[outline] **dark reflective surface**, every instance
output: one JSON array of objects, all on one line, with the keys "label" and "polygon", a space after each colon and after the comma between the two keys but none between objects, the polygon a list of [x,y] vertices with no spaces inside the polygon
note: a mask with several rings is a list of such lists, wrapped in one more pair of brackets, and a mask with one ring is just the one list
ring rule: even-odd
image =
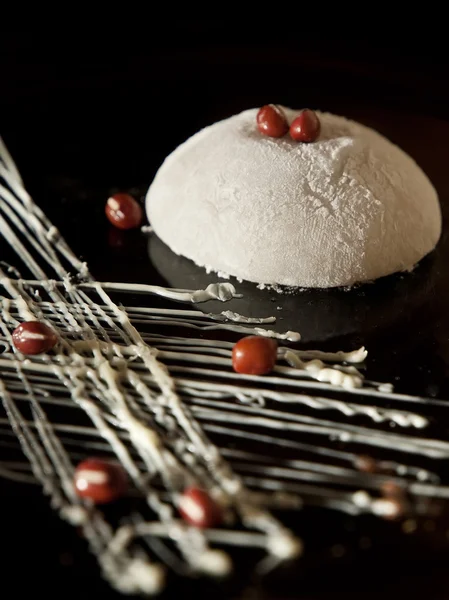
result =
[{"label": "dark reflective surface", "polygon": [[[413,273],[389,277],[375,283],[360,286],[355,289],[303,289],[281,288],[281,292],[268,289],[259,289],[252,282],[239,282],[234,278],[229,279],[243,295],[243,299],[234,299],[225,307],[248,316],[276,316],[278,323],[272,326],[279,331],[293,330],[301,332],[303,342],[320,342],[359,333],[370,334],[374,329],[392,326],[402,315],[427,310],[426,304],[430,294],[434,296],[440,252],[428,256]],[[219,279],[215,273],[209,274],[186,258],[175,255],[156,235],[151,235],[148,244],[149,257],[153,266],[170,286],[178,288],[202,288]],[[209,303],[198,307],[207,312],[224,310],[221,303]]]}]

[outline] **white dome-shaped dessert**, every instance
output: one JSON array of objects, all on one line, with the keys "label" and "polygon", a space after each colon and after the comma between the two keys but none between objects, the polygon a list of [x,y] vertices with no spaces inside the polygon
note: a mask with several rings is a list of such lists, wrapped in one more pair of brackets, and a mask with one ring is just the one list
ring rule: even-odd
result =
[{"label": "white dome-shaped dessert", "polygon": [[[426,175],[406,153],[375,131],[345,118],[326,113],[317,113],[321,122],[321,134],[315,143],[297,143],[288,136],[278,139],[270,138],[259,133],[256,123],[257,109],[252,109],[207,127],[190,138],[166,158],[148,191],[146,205],[149,220],[156,233],[175,253],[186,256],[201,266],[258,283],[308,287],[328,287],[345,286],[410,269],[435,247],[441,232],[441,214],[436,192]],[[299,111],[284,109],[290,123]]]}]

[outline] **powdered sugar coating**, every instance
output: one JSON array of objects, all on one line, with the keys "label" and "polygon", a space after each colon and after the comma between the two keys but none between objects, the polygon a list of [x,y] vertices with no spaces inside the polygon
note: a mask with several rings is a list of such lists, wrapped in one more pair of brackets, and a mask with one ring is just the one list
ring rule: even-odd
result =
[{"label": "powdered sugar coating", "polygon": [[[198,264],[258,283],[308,287],[328,287],[345,286],[410,269],[435,247],[441,233],[441,215],[437,194],[429,180],[411,157],[374,130],[340,116],[318,112],[322,127],[318,140],[312,144],[296,143],[287,136],[276,140],[259,134],[256,125],[257,109],[251,109],[206,128],[191,137],[166,158],[148,191],[146,203],[147,213],[157,235],[176,253],[186,256]],[[285,109],[289,123],[299,112]]]}]

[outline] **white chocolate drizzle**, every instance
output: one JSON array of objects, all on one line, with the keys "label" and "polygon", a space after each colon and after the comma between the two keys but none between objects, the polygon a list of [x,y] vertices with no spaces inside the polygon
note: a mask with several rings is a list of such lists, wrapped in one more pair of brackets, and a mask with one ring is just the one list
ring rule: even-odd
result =
[{"label": "white chocolate drizzle", "polygon": [[[449,459],[449,441],[424,435],[429,422],[429,408],[446,409],[444,401],[394,393],[390,385],[366,380],[359,366],[367,357],[366,349],[332,353],[279,346],[277,366],[269,376],[238,375],[231,369],[232,342],[209,339],[209,331],[224,330],[231,334],[257,334],[293,342],[301,340],[298,332],[279,333],[261,326],[276,322],[274,317],[249,318],[227,310],[215,315],[177,307],[152,308],[151,295],[189,304],[217,300],[224,302],[240,296],[230,282],[211,284],[204,290],[179,290],[150,285],[94,281],[85,263],[76,258],[58,231],[25,191],[18,172],[0,139],[0,229],[31,278],[21,278],[13,269],[0,268],[0,396],[5,412],[0,414],[0,475],[24,483],[39,483],[62,518],[81,526],[106,578],[121,592],[155,594],[164,587],[164,562],[179,572],[226,576],[232,569],[232,555],[210,545],[261,547],[276,561],[295,558],[302,553],[302,541],[269,512],[271,508],[298,508],[307,503],[357,514],[364,512],[390,517],[394,507],[378,496],[385,480],[401,483],[412,496],[449,498],[449,487],[441,484],[437,473],[420,466],[420,459]],[[117,459],[127,472],[135,492],[151,510],[151,521],[141,516],[114,530],[101,512],[77,497],[73,484],[74,466],[97,451]],[[229,516],[239,520],[242,529],[230,526],[198,532],[179,520],[175,500],[188,484],[206,488]],[[15,350],[11,338],[12,330],[23,320],[39,320],[48,324],[59,336],[54,352],[27,358]],[[379,462],[380,472],[368,474],[354,468],[362,446],[367,453],[380,449],[391,449],[392,460]],[[119,294],[121,298],[141,293],[144,306],[118,305],[109,294]],[[171,559],[163,539],[175,542],[177,557]],[[245,450],[229,448],[229,441],[246,440]],[[144,547],[142,541],[160,537],[161,546]],[[52,415],[64,408],[65,422]]]}]

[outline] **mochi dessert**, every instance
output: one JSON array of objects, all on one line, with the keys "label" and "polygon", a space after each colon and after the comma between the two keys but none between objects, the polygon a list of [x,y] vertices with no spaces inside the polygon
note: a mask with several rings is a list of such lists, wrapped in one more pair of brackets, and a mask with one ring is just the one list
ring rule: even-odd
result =
[{"label": "mochi dessert", "polygon": [[295,110],[268,104],[261,109],[251,109],[207,127],[194,135],[176,149],[165,159],[147,193],[146,210],[154,231],[171,250],[190,259],[200,266],[226,276],[230,275],[256,283],[317,288],[349,286],[398,272],[411,270],[423,257],[435,248],[441,233],[441,214],[437,194],[429,179],[411,157],[376,131],[341,116],[308,110]]}]

